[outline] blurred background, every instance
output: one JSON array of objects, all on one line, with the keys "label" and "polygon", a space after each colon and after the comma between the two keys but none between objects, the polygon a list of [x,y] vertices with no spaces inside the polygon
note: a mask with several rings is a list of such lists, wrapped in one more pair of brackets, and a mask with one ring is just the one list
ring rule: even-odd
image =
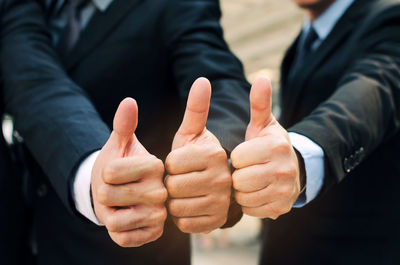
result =
[{"label": "blurred background", "polygon": [[[290,0],[220,0],[223,14],[222,23],[226,39],[231,49],[243,62],[246,74],[251,83],[257,75],[266,75],[272,80],[274,102],[276,103],[279,90],[280,66],[285,51],[300,31],[303,19],[303,12]],[[231,229],[218,230],[206,235],[192,235],[192,265],[219,265],[223,264],[236,265],[254,265],[258,264],[260,244],[259,235],[262,223],[256,218],[244,216],[240,222]],[[274,115],[279,116],[279,108],[274,103]]]}]

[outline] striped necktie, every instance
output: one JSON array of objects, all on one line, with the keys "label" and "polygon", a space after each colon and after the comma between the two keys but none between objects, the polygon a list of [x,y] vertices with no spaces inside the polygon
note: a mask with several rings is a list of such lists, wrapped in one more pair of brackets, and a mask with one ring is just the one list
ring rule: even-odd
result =
[{"label": "striped necktie", "polygon": [[83,7],[87,4],[88,0],[68,0],[63,8],[67,8],[68,20],[66,25],[62,33],[59,41],[57,47],[60,53],[64,56],[72,49],[78,40],[81,31],[80,14]]}]

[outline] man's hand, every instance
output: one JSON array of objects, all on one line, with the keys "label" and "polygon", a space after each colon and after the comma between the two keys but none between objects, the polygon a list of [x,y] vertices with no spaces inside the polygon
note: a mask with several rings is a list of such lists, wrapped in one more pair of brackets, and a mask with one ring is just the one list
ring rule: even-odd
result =
[{"label": "man's hand", "polygon": [[186,109],[182,123],[174,138],[171,151],[166,160],[166,168],[168,173],[165,182],[169,195],[168,209],[179,229],[186,233],[196,233],[209,232],[225,224],[230,203],[231,187],[231,176],[226,153],[215,136],[205,128],[207,120],[211,94],[211,86],[208,80],[204,78],[199,78],[194,83],[189,94]]},{"label": "man's hand", "polygon": [[300,193],[300,182],[299,163],[294,149],[291,144],[286,130],[279,124],[271,113],[271,96],[272,92],[270,81],[265,78],[258,78],[253,85],[250,93],[251,119],[246,132],[246,141],[235,148],[231,154],[231,160],[232,164],[236,169],[233,175],[233,184],[235,191],[235,199],[242,207],[243,213],[256,217],[276,219],[281,215],[289,212]]},{"label": "man's hand", "polygon": [[126,98],[120,104],[114,118],[113,130],[108,141],[102,149],[94,165],[92,172],[92,190],[94,209],[98,218],[106,227],[111,238],[119,245],[123,247],[137,247],[155,240],[162,236],[165,219],[167,215],[164,203],[167,197],[167,192],[163,184],[164,166],[161,160],[148,153],[138,140],[134,134],[137,124],[138,111],[136,101],[130,98]]}]

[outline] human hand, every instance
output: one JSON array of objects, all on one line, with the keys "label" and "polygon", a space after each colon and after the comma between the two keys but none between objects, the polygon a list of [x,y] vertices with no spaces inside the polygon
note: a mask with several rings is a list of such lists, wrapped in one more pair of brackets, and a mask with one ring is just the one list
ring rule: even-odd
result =
[{"label": "human hand", "polygon": [[102,149],[93,167],[91,184],[94,209],[99,220],[105,225],[112,240],[122,247],[137,247],[155,240],[162,236],[165,219],[167,215],[164,203],[167,197],[167,192],[163,184],[164,168],[162,161],[150,154],[141,144],[134,134],[137,126],[138,112],[136,101],[131,98],[126,98],[120,104],[114,118],[113,130],[107,142]]},{"label": "human hand", "polygon": [[287,131],[277,122],[271,112],[271,108],[272,102],[271,97],[272,91],[270,82],[268,79],[260,77],[254,83],[250,93],[251,119],[247,129],[245,142],[237,146],[231,153],[231,160],[232,164],[236,169],[232,175],[236,201],[242,206],[243,213],[256,217],[276,219],[281,215],[289,212],[300,194],[300,173],[299,162],[295,151],[291,145]]},{"label": "human hand", "polygon": [[174,138],[171,151],[166,160],[166,169],[168,173],[165,182],[169,196],[168,209],[179,229],[186,233],[196,233],[209,232],[225,224],[230,203],[231,187],[231,176],[226,153],[216,137],[206,129],[206,125],[211,95],[211,86],[208,80],[204,78],[199,78],[194,83],[188,97],[186,109],[182,123]]}]

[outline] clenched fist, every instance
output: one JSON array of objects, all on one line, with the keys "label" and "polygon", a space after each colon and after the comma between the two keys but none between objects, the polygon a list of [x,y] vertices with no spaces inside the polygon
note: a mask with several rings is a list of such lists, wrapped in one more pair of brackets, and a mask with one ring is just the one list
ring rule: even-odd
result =
[{"label": "clenched fist", "polygon": [[113,131],[109,139],[101,151],[94,165],[92,172],[92,192],[94,208],[97,217],[106,227],[111,238],[119,245],[123,247],[136,247],[155,240],[162,236],[165,219],[167,215],[165,205],[167,194],[163,181],[164,171],[164,166],[161,160],[148,153],[138,140],[134,134],[137,124],[138,111],[136,102],[130,97],[121,102],[114,118]]},{"label": "clenched fist", "polygon": [[209,232],[225,224],[230,203],[231,187],[231,176],[226,153],[215,136],[206,129],[206,125],[211,95],[211,86],[208,80],[204,78],[200,78],[194,82],[189,94],[186,109],[182,123],[174,138],[171,151],[166,160],[166,167],[168,174],[165,181],[170,199],[167,205],[169,212],[173,217],[174,221],[180,230],[187,233],[194,233]]},{"label": "clenched fist", "polygon": [[286,130],[279,124],[271,113],[271,88],[270,81],[265,78],[258,78],[253,85],[250,93],[251,119],[246,132],[246,141],[235,148],[231,154],[231,160],[232,164],[236,169],[233,174],[233,184],[235,191],[235,199],[242,207],[243,213],[256,217],[276,219],[281,215],[289,212],[300,193],[300,173],[299,162],[296,153],[291,144]]}]

